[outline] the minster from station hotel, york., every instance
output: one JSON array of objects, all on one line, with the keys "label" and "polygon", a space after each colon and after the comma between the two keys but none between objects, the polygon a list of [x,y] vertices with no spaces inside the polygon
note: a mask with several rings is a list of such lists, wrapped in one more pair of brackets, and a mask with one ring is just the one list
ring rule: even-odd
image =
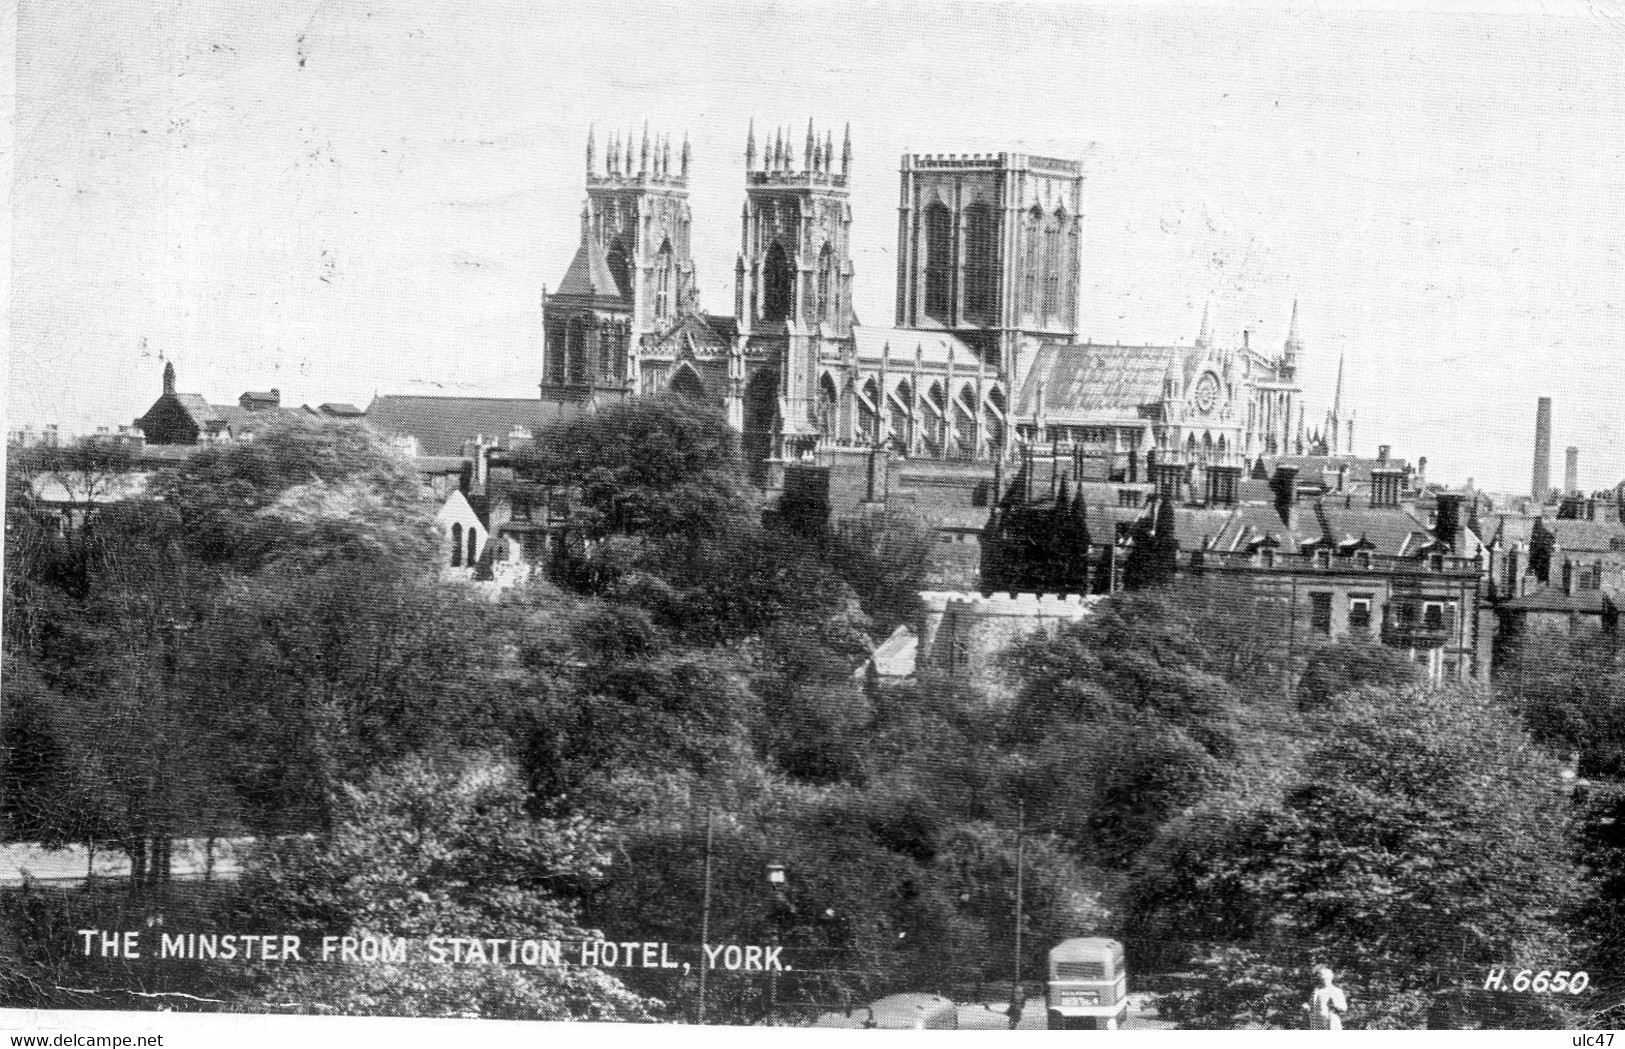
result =
[{"label": "the minster from station hotel, york.", "polygon": [[[1121,589],[1154,548],[1173,573],[1243,584],[1261,641],[1289,646],[1321,638],[1370,637],[1407,652],[1438,680],[1488,676],[1498,633],[1611,628],[1625,565],[1617,489],[1583,497],[1575,481],[1515,501],[1427,483],[1425,456],[1409,463],[1367,436],[1373,455],[1356,455],[1354,411],[1340,375],[1330,404],[1307,406],[1297,377],[1314,340],[1301,334],[1297,302],[1282,302],[1290,333],[1279,348],[1220,338],[1206,309],[1188,346],[1103,344],[1079,337],[1079,289],[1087,258],[1087,185],[1081,161],[1016,153],[903,155],[899,169],[894,326],[865,325],[854,315],[850,196],[853,134],[809,123],[805,131],[749,126],[742,142],[741,208],[731,313],[706,312],[698,300],[688,191],[694,172],[688,140],[653,131],[587,131],[579,245],[556,286],[541,289],[542,343],[537,398],[377,396],[366,409],[331,404],[297,410],[319,418],[362,419],[414,455],[442,503],[447,575],[505,585],[545,567],[570,534],[569,493],[542,490],[514,473],[508,456],[560,420],[620,399],[671,392],[716,406],[738,432],[769,504],[817,514],[836,529],[899,507],[921,515],[938,538],[919,622],[882,644],[868,671],[881,675],[982,675],[992,649],[1036,623],[1085,613],[1092,596]],[[274,390],[223,407],[177,389],[168,370],[162,395],[129,433],[157,461],[187,445],[250,438],[258,421],[286,411]],[[1034,541],[1010,527],[1014,506],[1048,506],[1080,549],[1042,578],[1009,574],[1011,546]]]}]

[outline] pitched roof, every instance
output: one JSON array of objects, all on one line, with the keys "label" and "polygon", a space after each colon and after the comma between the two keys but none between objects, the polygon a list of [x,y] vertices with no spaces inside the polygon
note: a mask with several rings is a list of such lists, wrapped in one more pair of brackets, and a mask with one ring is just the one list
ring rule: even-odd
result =
[{"label": "pitched roof", "polygon": [[854,324],[852,329],[856,356],[868,360],[880,360],[884,355],[901,374],[913,361],[917,351],[925,361],[945,361],[952,355],[956,364],[965,366],[964,379],[973,378],[979,355],[971,346],[950,332],[934,330],[862,326]]},{"label": "pitched roof", "polygon": [[1184,346],[1132,346],[1041,341],[1017,402],[1016,414],[1026,417],[1036,416],[1039,406],[1038,390],[1041,384],[1044,392],[1042,408],[1050,421],[1086,421],[1107,417],[1138,417],[1139,407],[1161,400],[1164,379],[1170,369],[1177,369],[1192,350]]},{"label": "pitched roof", "polygon": [[655,344],[657,350],[674,346],[679,353],[691,343],[696,351],[725,351],[731,347],[733,338],[737,333],[737,322],[732,318],[703,314],[684,317],[675,325],[659,336]]},{"label": "pitched roof", "polygon": [[898,627],[886,641],[873,648],[870,658],[854,672],[854,677],[863,678],[872,667],[881,678],[899,678],[913,675],[916,667],[918,640],[913,630],[907,624]]},{"label": "pitched roof", "polygon": [[610,270],[601,245],[594,238],[586,237],[580,246],[555,294],[565,296],[597,297],[623,302],[619,287]]},{"label": "pitched roof", "polygon": [[547,426],[572,418],[582,410],[579,405],[531,398],[444,397],[405,395],[381,395],[374,398],[366,412],[366,424],[382,434],[415,438],[419,456],[461,456],[465,442],[481,435],[497,439],[506,438],[516,427],[535,432]]},{"label": "pitched roof", "polygon": [[1546,528],[1554,533],[1558,546],[1566,551],[1616,551],[1625,546],[1625,525],[1617,521],[1599,520],[1558,519],[1545,521]]}]

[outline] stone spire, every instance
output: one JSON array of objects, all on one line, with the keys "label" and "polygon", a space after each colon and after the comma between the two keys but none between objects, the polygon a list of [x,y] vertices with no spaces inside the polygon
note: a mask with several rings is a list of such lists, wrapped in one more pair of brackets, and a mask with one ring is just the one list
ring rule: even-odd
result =
[{"label": "stone spire", "polygon": [[[1342,421],[1341,410],[1341,400],[1343,384],[1344,358],[1340,353],[1338,373],[1334,393],[1334,399],[1330,415],[1330,424],[1328,428],[1331,436],[1329,452],[1334,455],[1339,453],[1338,442],[1338,436]],[[1293,335],[1289,336],[1288,346],[1292,346],[1295,338],[1295,324],[1293,326]],[[1352,445],[1352,420],[1350,420],[1350,429],[1349,444]]]},{"label": "stone spire", "polygon": [[826,135],[823,149],[822,168],[826,175],[832,172],[834,156],[832,137],[832,132],[826,128]]},{"label": "stone spire", "polygon": [[1302,344],[1298,331],[1298,302],[1294,300],[1288,334],[1283,350],[1281,361],[1282,380],[1289,382],[1293,381],[1302,351]]},{"label": "stone spire", "polygon": [[612,176],[619,174],[619,140],[618,133],[612,131],[606,150],[606,173]]},{"label": "stone spire", "polygon": [[745,153],[745,160],[747,171],[754,169],[756,159],[756,142],[754,134],[754,122],[753,117],[749,123]]},{"label": "stone spire", "polygon": [[650,157],[650,144],[648,130],[648,122],[645,120],[640,151],[640,175],[647,175]]},{"label": "stone spire", "polygon": [[814,154],[816,147],[816,140],[812,118],[809,118],[804,150],[804,171],[811,172],[815,170]]},{"label": "stone spire", "polygon": [[841,174],[844,179],[849,175],[852,153],[851,148],[850,125],[848,122],[845,128],[845,132],[841,158]]},{"label": "stone spire", "polygon": [[1211,343],[1209,316],[1209,306],[1205,304],[1199,331],[1195,344],[1198,349],[1207,349]]},{"label": "stone spire", "polygon": [[176,391],[176,381],[175,370],[172,362],[166,361],[163,371],[163,394],[168,395],[173,395]]},{"label": "stone spire", "polygon": [[680,174],[683,179],[687,179],[689,172],[691,153],[689,138],[688,133],[685,131],[680,157]]},{"label": "stone spire", "polygon": [[595,129],[593,125],[589,125],[589,133],[586,145],[586,171],[589,178],[594,174],[595,156]]}]

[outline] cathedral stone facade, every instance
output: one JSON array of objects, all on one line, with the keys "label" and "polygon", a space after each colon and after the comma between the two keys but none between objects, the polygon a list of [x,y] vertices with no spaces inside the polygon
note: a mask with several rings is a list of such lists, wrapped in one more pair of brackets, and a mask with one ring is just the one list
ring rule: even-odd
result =
[{"label": "cathedral stone facade", "polygon": [[1065,443],[1112,480],[1172,483],[1202,485],[1198,472],[1302,450],[1303,406],[1296,376],[1303,352],[1294,304],[1291,334],[1279,353],[1215,345],[1204,314],[1201,332],[1191,346],[1122,346],[1079,342],[1084,176],[1081,162],[1023,154],[906,155],[901,159],[895,327],[860,326],[854,315],[849,186],[853,152],[848,128],[837,155],[833,134],[809,123],[799,149],[793,131],[747,132],[740,241],[731,317],[700,310],[690,249],[689,151],[686,139],[674,159],[669,136],[611,137],[601,166],[589,133],[581,243],[561,285],[543,296],[543,399],[574,402],[672,391],[717,404],[740,433],[752,461],[800,461],[840,450],[884,447],[901,456],[983,462],[1008,458],[1022,445]]}]

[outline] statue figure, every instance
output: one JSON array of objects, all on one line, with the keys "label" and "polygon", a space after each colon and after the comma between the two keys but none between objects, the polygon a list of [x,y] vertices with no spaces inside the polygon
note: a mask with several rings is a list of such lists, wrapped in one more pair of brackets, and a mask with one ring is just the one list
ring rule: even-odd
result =
[{"label": "statue figure", "polygon": [[1304,1008],[1310,1015],[1308,1028],[1323,1030],[1342,1030],[1341,1014],[1348,1009],[1345,992],[1334,983],[1334,973],[1330,968],[1322,967],[1316,971],[1321,984],[1316,987]]}]

